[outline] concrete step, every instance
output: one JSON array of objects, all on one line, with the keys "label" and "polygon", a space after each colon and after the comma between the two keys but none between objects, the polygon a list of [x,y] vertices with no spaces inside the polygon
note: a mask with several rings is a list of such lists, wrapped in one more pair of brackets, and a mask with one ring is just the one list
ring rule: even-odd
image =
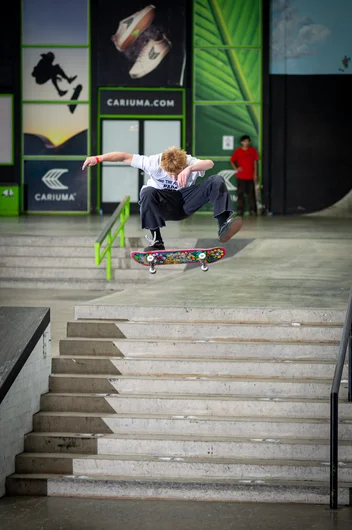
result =
[{"label": "concrete step", "polygon": [[[16,473],[54,473],[74,475],[102,475],[107,477],[113,475],[159,477],[197,478],[201,480],[204,477],[240,479],[248,478],[255,479],[283,479],[329,481],[329,462],[321,462],[308,460],[280,460],[232,458],[196,457],[169,457],[142,455],[88,455],[60,453],[23,453],[16,456]],[[341,481],[352,483],[352,461],[339,461],[339,477]]]},{"label": "concrete step", "polygon": [[308,309],[274,308],[210,307],[205,306],[193,307],[186,306],[174,308],[170,301],[170,306],[153,306],[152,312],[150,306],[106,305],[99,303],[99,305],[89,304],[77,305],[75,309],[75,319],[101,319],[118,320],[122,318],[135,321],[159,321],[170,320],[171,313],[173,321],[210,321],[238,323],[251,323],[256,324],[260,323],[317,324],[336,324],[342,327],[345,317],[345,310],[336,310],[308,308]]},{"label": "concrete step", "polygon": [[[85,247],[94,248],[96,237],[94,236],[69,236],[51,235],[47,236],[39,235],[7,235],[5,236],[0,236],[0,247],[7,247],[7,248],[16,246],[29,247],[41,247],[45,248],[52,247],[62,247],[66,248],[71,247],[75,248],[80,247]],[[168,238],[168,244],[170,248],[180,249],[185,248],[194,248],[198,238]],[[146,246],[146,240],[144,236],[138,237],[129,237],[127,232],[125,235],[125,247],[138,250]],[[119,239],[117,239],[114,249],[119,247]],[[6,256],[11,254],[5,252]]]},{"label": "concrete step", "polygon": [[[94,433],[107,434],[126,434],[173,435],[206,436],[231,437],[243,437],[268,439],[296,438],[329,439],[330,424],[328,415],[324,418],[300,417],[295,418],[284,416],[268,417],[248,416],[220,416],[205,414],[189,415],[126,413],[105,413],[71,412],[49,412],[41,411],[34,416],[34,431],[39,432],[52,432],[81,433],[89,434]],[[348,419],[341,419],[339,426],[339,439],[348,441],[352,441],[352,417]]]},{"label": "concrete step", "polygon": [[[33,257],[29,256],[0,256],[0,268],[10,267],[13,268],[36,268],[41,269],[45,268],[84,269],[104,270],[104,263],[99,269],[95,264],[94,252],[90,257],[86,257],[80,256],[78,248],[76,256],[68,257],[64,254],[55,257],[37,256]],[[126,257],[113,257],[112,262],[112,267],[115,269],[131,269],[141,271],[141,265],[137,264],[129,255]],[[185,269],[185,265],[165,265],[163,270],[183,271]]]},{"label": "concrete step", "polygon": [[[145,414],[169,414],[182,417],[201,414],[221,416],[250,416],[260,418],[264,416],[296,418],[328,418],[330,409],[328,395],[326,399],[292,398],[277,398],[246,396],[208,396],[193,394],[132,394],[124,395],[113,393],[92,394],[88,393],[47,393],[41,397],[41,411],[71,412],[121,413],[130,414],[140,413]],[[339,418],[344,419],[352,419],[352,408],[349,402],[341,400],[339,408]]]},{"label": "concrete step", "polygon": [[[103,435],[95,434],[49,433],[30,433],[25,438],[24,451],[31,453],[55,453],[113,455],[133,455],[197,457],[232,458],[235,454],[245,458],[279,459],[325,461],[329,460],[330,443],[328,439],[290,438],[281,437],[264,439],[258,438],[226,438],[205,436],[175,435],[129,434],[107,434]],[[341,441],[339,445],[339,459],[343,461],[352,458],[352,441]]]},{"label": "concrete step", "polygon": [[46,236],[42,235],[4,235],[0,237],[0,247],[7,247],[7,248],[15,246],[30,247],[34,247],[38,246],[45,247],[87,247],[94,248],[94,244],[96,237],[90,236],[68,236],[50,235]]},{"label": "concrete step", "polygon": [[[36,258],[51,258],[55,257],[62,258],[88,258],[95,259],[95,255],[94,242],[88,246],[42,246],[6,245],[0,246],[0,261],[2,264],[4,258],[18,259],[31,257]],[[120,248],[116,246],[112,250],[112,256],[116,259],[121,258],[131,259],[130,254],[132,249],[129,247]]]},{"label": "concrete step", "polygon": [[18,278],[0,278],[0,288],[33,289],[43,289],[47,290],[51,289],[56,290],[74,290],[109,291],[113,292],[120,291],[134,287],[137,284],[145,285],[144,281],[140,282],[136,280],[130,282],[99,280],[81,280],[77,279],[71,280],[69,279],[61,280],[60,275],[55,279],[40,279]]},{"label": "concrete step", "polygon": [[[335,362],[338,350],[338,341],[332,344],[304,341],[288,341],[264,342],[255,340],[245,341],[224,340],[220,341],[208,339],[202,340],[162,339],[158,340],[120,339],[116,337],[112,340],[108,338],[95,339],[89,338],[69,338],[60,340],[60,355],[84,356],[91,355],[121,357],[135,357],[146,358],[159,356],[163,358],[177,358],[196,359],[200,358],[247,359],[298,360],[327,360]],[[107,332],[118,335],[116,325]]]},{"label": "concrete step", "polygon": [[[113,376],[120,375],[143,375],[158,376],[169,375],[192,376],[237,376],[246,377],[258,375],[262,377],[307,378],[332,378],[335,370],[335,361],[307,360],[302,361],[274,359],[215,359],[201,358],[195,359],[158,357],[154,358],[115,357],[103,356],[78,356],[63,355],[52,359],[52,374],[109,374]],[[342,377],[347,378],[347,366]]]},{"label": "concrete step", "polygon": [[123,355],[119,349],[115,344],[115,341],[110,339],[78,339],[75,338],[71,339],[62,339],[59,343],[59,347],[60,355],[80,356],[81,355],[110,355],[114,357],[122,357]]},{"label": "concrete step", "polygon": [[[341,326],[321,325],[304,325],[296,326],[288,324],[246,324],[211,322],[127,322],[105,322],[73,321],[67,323],[67,337],[106,338],[114,338],[122,335],[127,338],[147,339],[154,338],[162,338],[203,339],[227,339],[267,341],[302,341],[319,342],[340,341],[342,330]],[[114,326],[118,331],[113,331]],[[119,271],[124,273],[128,271]]]},{"label": "concrete step", "polygon": [[[42,267],[10,267],[0,267],[0,278],[5,279],[36,279],[40,280],[47,279],[56,279],[99,280],[105,280],[106,276],[106,271],[105,266],[96,267],[93,263],[90,268],[83,267],[79,268]],[[139,281],[158,281],[176,272],[180,272],[184,269],[166,268],[166,266],[158,272],[157,279],[149,273],[146,267],[133,268],[129,269],[112,269],[112,279],[121,283]]]},{"label": "concrete step", "polygon": [[[268,478],[259,480],[250,478],[236,479],[221,479],[205,477],[200,480],[190,478],[181,480],[176,477],[161,478],[140,476],[129,477],[123,476],[111,476],[107,477],[96,475],[86,476],[51,474],[14,474],[7,478],[7,495],[54,496],[81,496],[92,497],[158,499],[188,500],[209,501],[254,502],[259,498],[261,502],[278,503],[302,503],[328,505],[329,499],[329,487],[327,482],[307,480],[301,481],[285,479],[279,480]],[[349,491],[350,483],[341,482],[339,484],[339,500],[342,505],[347,505],[349,501]]]},{"label": "concrete step", "polygon": [[[214,376],[141,376],[135,376],[100,374],[52,374],[49,378],[49,391],[55,393],[79,393],[132,395],[137,394],[162,396],[166,397],[170,394],[216,396],[258,396],[271,399],[279,398],[283,400],[287,397],[292,398],[309,398],[324,399],[328,397],[331,389],[332,379],[284,378],[277,379],[260,377]],[[341,399],[347,399],[347,379],[341,387],[340,393]]]}]

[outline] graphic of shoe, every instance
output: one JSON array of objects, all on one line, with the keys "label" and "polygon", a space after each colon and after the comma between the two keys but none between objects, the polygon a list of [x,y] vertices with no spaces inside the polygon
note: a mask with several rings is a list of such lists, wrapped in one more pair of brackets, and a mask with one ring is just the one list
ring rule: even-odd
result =
[{"label": "graphic of shoe", "polygon": [[111,38],[114,43],[116,48],[120,51],[123,51],[129,47],[151,24],[155,17],[155,5],[148,5],[140,11],[138,11],[134,14],[121,21],[115,34]]},{"label": "graphic of shoe", "polygon": [[130,77],[134,79],[143,77],[153,71],[160,63],[171,49],[171,44],[164,34],[162,39],[157,41],[153,40],[148,41],[142,50],[135,63],[129,72]]}]

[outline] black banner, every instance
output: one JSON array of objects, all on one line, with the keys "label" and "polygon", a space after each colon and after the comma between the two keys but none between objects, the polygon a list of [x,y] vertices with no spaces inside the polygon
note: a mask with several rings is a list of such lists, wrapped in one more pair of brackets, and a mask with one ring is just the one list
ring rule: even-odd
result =
[{"label": "black banner", "polygon": [[162,91],[152,90],[148,91],[138,90],[112,90],[108,89],[100,91],[100,114],[109,115],[182,115],[182,91]]},{"label": "black banner", "polygon": [[83,212],[88,210],[88,181],[87,170],[82,172],[82,161],[63,161],[59,160],[53,161],[45,161],[27,160],[24,164],[25,204],[26,211],[35,212],[52,211]]},{"label": "black banner", "polygon": [[97,0],[93,23],[92,39],[96,49],[97,73],[97,86],[108,86],[181,87],[185,85],[186,53],[186,0],[179,0],[175,2],[167,2],[163,0],[154,0],[152,4],[143,3],[139,0],[128,0],[128,2],[119,2],[115,0]]}]

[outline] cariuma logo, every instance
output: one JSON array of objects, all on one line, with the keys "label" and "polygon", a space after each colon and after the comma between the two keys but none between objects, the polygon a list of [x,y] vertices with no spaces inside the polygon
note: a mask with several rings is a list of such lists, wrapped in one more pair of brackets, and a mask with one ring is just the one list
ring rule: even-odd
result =
[{"label": "cariuma logo", "polygon": [[5,190],[4,190],[1,195],[3,196],[10,197],[14,197],[14,193],[13,190],[9,189]]},{"label": "cariuma logo", "polygon": [[42,178],[42,180],[47,187],[53,190],[64,190],[68,189],[68,186],[66,186],[60,182],[60,178],[64,173],[68,172],[68,169],[57,169],[55,168],[48,171],[47,172]]},{"label": "cariuma logo", "polygon": [[[68,186],[64,185],[59,179],[63,174],[68,172],[68,169],[53,168],[46,173],[42,178],[42,182],[51,190],[61,192],[68,189]],[[75,201],[76,197],[76,193],[37,193],[34,197],[36,201],[54,201],[52,202],[60,201],[64,202],[69,201]]]},{"label": "cariuma logo", "polygon": [[155,52],[155,47],[153,46],[149,52],[149,59],[154,60],[160,55],[160,52]]}]

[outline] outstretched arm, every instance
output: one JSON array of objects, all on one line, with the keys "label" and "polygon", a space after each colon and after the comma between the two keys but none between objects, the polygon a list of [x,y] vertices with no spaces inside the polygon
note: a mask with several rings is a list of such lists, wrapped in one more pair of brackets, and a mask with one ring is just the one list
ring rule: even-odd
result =
[{"label": "outstretched arm", "polygon": [[90,166],[94,166],[100,162],[123,162],[130,165],[132,160],[133,155],[123,152],[112,152],[95,156],[87,157],[82,167],[82,170],[86,169],[86,167]]}]

